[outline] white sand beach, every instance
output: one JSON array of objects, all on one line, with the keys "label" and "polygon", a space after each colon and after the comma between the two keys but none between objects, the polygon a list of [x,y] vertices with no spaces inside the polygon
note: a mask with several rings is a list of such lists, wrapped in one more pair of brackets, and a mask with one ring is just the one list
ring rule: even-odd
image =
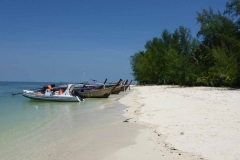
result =
[{"label": "white sand beach", "polygon": [[198,159],[221,160],[233,160],[240,159],[240,90],[208,87],[190,87],[168,86],[131,86],[131,92],[119,100],[123,104],[129,106],[129,108],[124,110],[126,119],[130,117],[129,122],[124,124],[127,125],[133,123],[144,124],[146,128],[140,130],[138,135],[135,140],[135,144],[119,150],[108,156],[104,159],[121,160],[140,159],[144,160],[167,159]]}]

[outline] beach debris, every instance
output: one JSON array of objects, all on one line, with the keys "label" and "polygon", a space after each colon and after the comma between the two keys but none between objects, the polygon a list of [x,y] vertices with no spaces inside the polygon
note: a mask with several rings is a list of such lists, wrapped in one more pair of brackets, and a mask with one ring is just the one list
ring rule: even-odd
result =
[{"label": "beach debris", "polygon": [[172,147],[171,146],[170,150],[178,150],[176,148]]},{"label": "beach debris", "polygon": [[130,119],[133,119],[131,118],[129,118],[123,121],[124,122],[129,122]]}]

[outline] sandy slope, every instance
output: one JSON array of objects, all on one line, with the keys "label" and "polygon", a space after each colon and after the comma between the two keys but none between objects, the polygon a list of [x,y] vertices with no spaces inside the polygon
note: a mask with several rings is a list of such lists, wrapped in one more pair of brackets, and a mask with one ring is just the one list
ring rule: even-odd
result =
[{"label": "sandy slope", "polygon": [[195,87],[163,86],[137,86],[135,87],[131,87],[132,92],[120,99],[120,102],[130,107],[129,109],[125,110],[125,116],[132,119],[129,120],[130,123],[138,123],[146,125],[146,129],[140,130],[136,140],[136,144],[122,149],[105,158],[108,159],[179,159],[200,159],[225,160],[240,159],[240,90],[234,90],[218,88],[204,87]]}]

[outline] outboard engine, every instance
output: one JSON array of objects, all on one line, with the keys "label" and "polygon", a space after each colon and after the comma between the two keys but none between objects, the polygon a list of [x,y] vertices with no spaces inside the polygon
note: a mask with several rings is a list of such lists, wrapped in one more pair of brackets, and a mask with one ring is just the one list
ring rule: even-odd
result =
[{"label": "outboard engine", "polygon": [[73,96],[77,96],[82,102],[84,100],[84,96],[83,98],[77,91],[73,90]]}]

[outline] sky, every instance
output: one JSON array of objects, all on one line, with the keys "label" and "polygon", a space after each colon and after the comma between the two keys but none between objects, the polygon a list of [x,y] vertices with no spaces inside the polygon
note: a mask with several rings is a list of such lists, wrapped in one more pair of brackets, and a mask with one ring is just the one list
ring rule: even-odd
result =
[{"label": "sky", "polygon": [[201,26],[196,21],[197,12],[202,12],[202,9],[207,9],[210,7],[215,11],[224,11],[227,0],[0,0],[0,81],[46,82],[79,82],[87,80],[91,83],[93,79],[101,82],[108,78],[108,82],[117,81],[121,78],[124,80],[135,80],[131,73],[130,57],[135,53],[146,49],[144,47],[147,41],[151,40],[155,37],[160,37],[163,30],[166,29],[172,33],[178,27],[183,26],[190,29],[193,37],[195,37]]}]

